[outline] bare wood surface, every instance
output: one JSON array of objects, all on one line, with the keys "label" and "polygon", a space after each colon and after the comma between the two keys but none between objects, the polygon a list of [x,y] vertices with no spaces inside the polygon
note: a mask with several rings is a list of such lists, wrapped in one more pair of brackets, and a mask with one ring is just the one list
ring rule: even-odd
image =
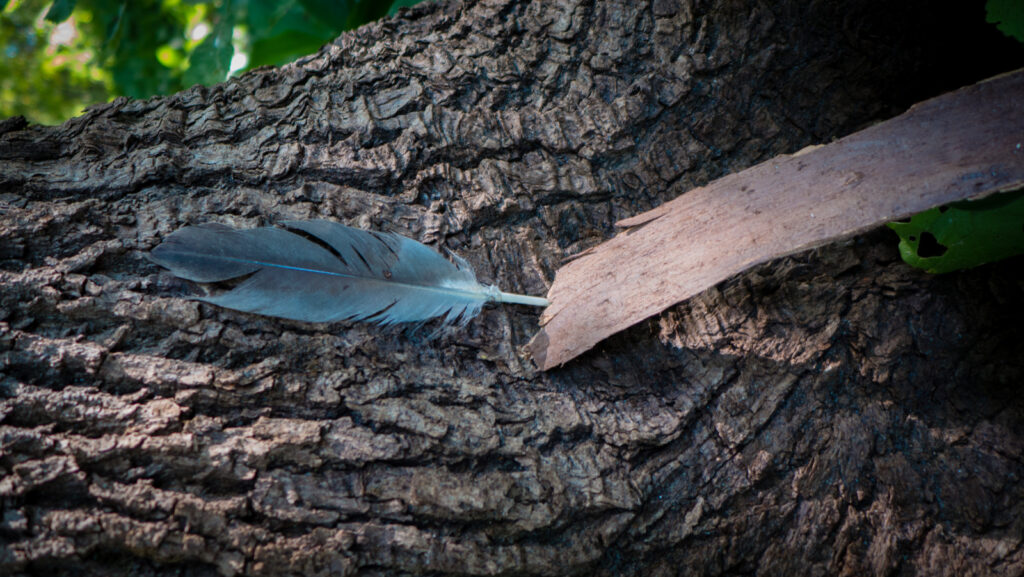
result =
[{"label": "bare wood surface", "polygon": [[696,575],[881,575],[1018,576],[1024,569],[1024,270],[1017,260],[958,275],[928,276],[901,265],[887,230],[758,266],[616,336],[562,369],[538,372],[525,348],[540,315],[528,307],[490,307],[465,328],[436,338],[347,324],[312,325],[226,311],[188,300],[200,291],[148,262],[143,254],[180,226],[212,221],[248,228],[287,219],[320,218],[404,234],[465,256],[485,282],[542,295],[563,261],[613,236],[615,223],[727,174],[895,116],[913,103],[1024,64],[1024,50],[984,21],[984,2],[785,0],[527,1],[431,2],[345,35],[315,55],[283,68],[262,68],[218,86],[142,101],[117,100],[54,128],[0,121],[0,575],[89,577],[593,575],[598,577]]},{"label": "bare wood surface", "polygon": [[1024,69],[916,105],[903,115],[833,142],[795,155],[780,156],[687,193],[651,211],[620,221],[618,225],[629,229],[560,268],[547,296],[551,304],[540,318],[543,327],[530,345],[538,366],[545,370],[568,362],[612,334],[617,333],[757,264],[841,239],[936,206],[1024,186]]}]

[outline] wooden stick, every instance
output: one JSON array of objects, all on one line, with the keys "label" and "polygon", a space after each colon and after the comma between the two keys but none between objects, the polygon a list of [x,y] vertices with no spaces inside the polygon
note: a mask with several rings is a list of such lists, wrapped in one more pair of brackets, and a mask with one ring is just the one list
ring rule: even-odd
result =
[{"label": "wooden stick", "polygon": [[564,364],[605,338],[666,309],[756,264],[825,244],[943,204],[1024,187],[1024,73],[1021,69],[915,105],[902,115],[831,143],[774,159],[693,190],[653,210],[617,223],[628,229],[559,269],[548,295],[551,305],[541,317],[542,329],[529,344],[537,365],[544,370]]}]

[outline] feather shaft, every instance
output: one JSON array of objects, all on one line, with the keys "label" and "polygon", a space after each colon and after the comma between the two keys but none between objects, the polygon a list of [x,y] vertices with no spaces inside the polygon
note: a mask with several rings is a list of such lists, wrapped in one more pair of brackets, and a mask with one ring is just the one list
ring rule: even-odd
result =
[{"label": "feather shaft", "polygon": [[512,304],[519,304],[531,306],[546,307],[550,304],[546,298],[517,294],[513,293],[499,292],[498,298],[494,300],[497,302]]}]

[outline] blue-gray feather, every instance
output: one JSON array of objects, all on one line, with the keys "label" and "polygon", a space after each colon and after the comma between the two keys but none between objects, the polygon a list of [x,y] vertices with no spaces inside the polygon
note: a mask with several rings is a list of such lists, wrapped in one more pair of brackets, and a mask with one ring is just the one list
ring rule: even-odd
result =
[{"label": "blue-gray feather", "polygon": [[486,301],[495,299],[496,289],[479,284],[472,270],[460,258],[457,265],[423,244],[396,234],[366,231],[323,220],[284,222],[282,228],[272,227],[238,230],[219,224],[192,225],[176,231],[150,253],[150,259],[180,277],[198,282],[222,282],[249,276],[227,292],[198,300],[241,311],[310,322],[330,322],[344,320],[363,320],[386,325],[444,317],[444,323],[464,322],[477,315]]}]

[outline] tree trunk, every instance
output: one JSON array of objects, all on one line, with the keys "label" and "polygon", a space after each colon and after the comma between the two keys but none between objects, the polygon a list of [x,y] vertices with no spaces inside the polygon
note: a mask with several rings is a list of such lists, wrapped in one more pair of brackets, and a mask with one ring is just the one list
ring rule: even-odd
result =
[{"label": "tree trunk", "polygon": [[523,347],[537,329],[537,312],[523,307],[489,308],[466,328],[443,333],[290,322],[225,311],[187,299],[201,290],[145,261],[145,252],[182,225],[213,220],[247,228],[286,219],[323,218],[407,235],[454,250],[506,291],[543,295],[560,262],[612,235],[612,224],[729,172],[851,132],[928,97],[1024,63],[1021,48],[986,25],[980,3],[852,2],[691,0],[431,3],[347,35],[296,65],[256,71],[225,84],[145,101],[116,100],[58,127],[28,127],[17,118],[0,125],[0,575],[516,575],[833,574],[1017,575],[1024,571],[1024,275],[1020,260],[935,278],[903,266],[887,230],[761,266],[608,341],[561,369],[538,373]]}]

